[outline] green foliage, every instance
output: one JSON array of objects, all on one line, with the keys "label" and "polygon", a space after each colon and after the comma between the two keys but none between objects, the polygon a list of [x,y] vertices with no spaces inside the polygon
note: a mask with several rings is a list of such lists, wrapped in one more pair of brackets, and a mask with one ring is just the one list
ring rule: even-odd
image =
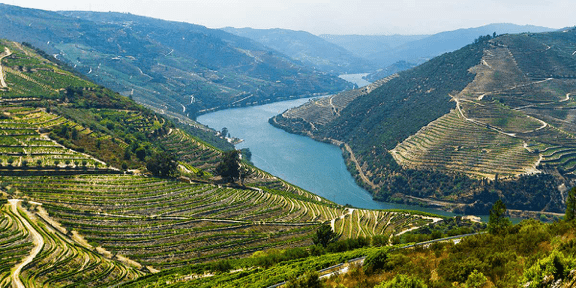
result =
[{"label": "green foliage", "polygon": [[293,277],[286,283],[285,287],[288,288],[320,288],[324,287],[324,286],[320,280],[317,272],[313,271],[314,272],[307,272],[302,275],[303,276],[297,278]]},{"label": "green foliage", "polygon": [[396,244],[418,242],[422,242],[440,238],[473,233],[482,231],[482,230],[486,229],[486,224],[482,223],[473,222],[469,220],[463,220],[461,216],[457,216],[452,218],[448,218],[443,220],[403,234],[392,238],[392,243]]},{"label": "green foliage", "polygon": [[377,250],[365,257],[363,270],[368,274],[374,273],[376,271],[383,268],[386,263],[388,259],[388,255],[386,250]]},{"label": "green foliage", "polygon": [[231,151],[223,152],[222,156],[221,161],[216,168],[216,173],[224,179],[229,182],[234,182],[235,179],[239,179],[241,175],[240,162],[239,154],[240,156],[240,151],[236,150]]},{"label": "green foliage", "polygon": [[177,170],[177,163],[176,158],[172,155],[166,152],[162,152],[154,155],[147,161],[146,167],[154,176],[165,177],[172,177],[176,176]]},{"label": "green foliage", "polygon": [[314,235],[312,241],[313,239],[314,244],[318,245],[318,244],[324,247],[326,247],[335,240],[337,235],[333,232],[331,226],[327,224],[324,223],[317,229],[315,234]]},{"label": "green foliage", "polygon": [[421,280],[407,275],[401,274],[397,274],[392,280],[383,282],[375,287],[376,288],[425,288],[429,287]]},{"label": "green foliage", "polygon": [[370,242],[371,242],[369,238],[362,237],[359,237],[355,238],[350,238],[342,240],[335,241],[330,243],[326,246],[326,250],[330,252],[340,252],[352,250],[360,248],[370,246]]},{"label": "green foliage", "polygon": [[558,250],[554,250],[547,257],[537,260],[536,263],[526,270],[523,275],[520,285],[532,288],[548,287],[555,281],[566,278],[572,269],[576,268],[576,260],[573,256],[567,255]]},{"label": "green foliage", "polygon": [[570,189],[566,198],[566,208],[565,215],[564,219],[567,221],[572,221],[575,219],[576,211],[576,187],[572,187],[574,188]]},{"label": "green foliage", "polygon": [[483,273],[478,271],[479,270],[474,270],[468,277],[465,283],[465,287],[468,288],[481,288],[486,286],[487,284],[488,279],[485,277]]},{"label": "green foliage", "polygon": [[224,260],[220,260],[212,263],[210,270],[214,272],[228,272],[233,268],[232,265],[229,260],[225,259]]},{"label": "green foliage", "polygon": [[489,220],[488,225],[488,231],[492,234],[497,234],[506,233],[507,229],[511,224],[510,219],[505,217],[506,210],[506,206],[500,198],[493,206],[490,212]]}]

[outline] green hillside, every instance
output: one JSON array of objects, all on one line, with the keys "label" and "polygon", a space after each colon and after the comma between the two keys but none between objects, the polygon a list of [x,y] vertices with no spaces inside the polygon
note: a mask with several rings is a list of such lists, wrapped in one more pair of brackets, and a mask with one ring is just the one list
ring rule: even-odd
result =
[{"label": "green hillside", "polygon": [[[572,287],[575,283],[576,256],[574,236],[575,230],[574,223],[569,221],[559,221],[547,224],[534,220],[526,220],[513,226],[508,226],[498,233],[481,233],[429,243],[424,242],[413,245],[402,244],[384,247],[365,247],[343,252],[319,251],[311,255],[302,250],[269,251],[248,259],[232,260],[214,265],[203,264],[167,270],[157,274],[143,277],[121,287],[277,287],[272,285],[284,284],[279,287],[374,287],[379,288],[400,287]],[[417,236],[428,236],[426,233],[439,234],[441,230],[434,227],[427,231],[418,231]],[[465,221],[455,219],[450,225],[466,227]]]},{"label": "green hillside", "polygon": [[68,63],[94,81],[124,95],[131,96],[137,101],[161,113],[176,113],[194,118],[197,114],[217,109],[266,103],[316,94],[338,92],[347,88],[349,84],[336,76],[310,69],[280,53],[248,39],[221,31],[187,23],[173,22],[121,13],[65,12],[58,13],[1,4],[0,9],[0,18],[3,24],[0,28],[0,37],[29,43]]},{"label": "green hillside", "polygon": [[241,163],[246,176],[242,184],[230,183],[217,174],[223,151],[193,135],[209,133],[193,125],[180,126],[125,97],[87,80],[62,63],[53,62],[40,55],[35,49],[18,43],[2,40],[0,44],[0,77],[0,180],[0,287],[25,286],[71,287],[76,286],[111,287],[171,268],[188,269],[189,265],[215,262],[221,259],[244,258],[264,250],[281,250],[312,245],[316,229],[323,223],[329,225],[339,239],[365,238],[376,237],[384,244],[398,234],[442,219],[437,216],[411,212],[357,209],[341,206],[299,188],[245,163]]},{"label": "green hillside", "polygon": [[[572,151],[576,143],[573,135],[575,127],[572,122],[574,101],[571,96],[576,91],[574,47],[576,40],[576,30],[570,29],[565,31],[536,34],[523,34],[479,37],[474,43],[454,52],[437,57],[415,68],[395,75],[385,83],[376,83],[369,91],[357,90],[360,95],[348,104],[322,110],[309,103],[279,115],[271,121],[284,129],[341,145],[351,171],[362,185],[374,192],[375,199],[432,203],[461,211],[484,213],[496,199],[503,198],[513,209],[537,211],[545,210],[558,212],[562,210],[563,196],[557,187],[570,186],[576,167]],[[342,102],[355,92],[346,92],[330,98],[330,103]]]}]

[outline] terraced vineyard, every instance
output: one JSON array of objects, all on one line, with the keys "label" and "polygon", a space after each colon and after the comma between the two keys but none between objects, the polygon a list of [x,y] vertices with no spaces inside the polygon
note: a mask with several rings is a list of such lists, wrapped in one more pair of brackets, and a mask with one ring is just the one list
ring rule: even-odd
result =
[{"label": "terraced vineyard", "polygon": [[[563,192],[554,187],[572,187],[576,171],[576,102],[574,98],[576,91],[575,57],[576,29],[571,28],[564,31],[535,34],[531,33],[484,36],[459,50],[435,58],[415,68],[398,73],[398,78],[389,80],[373,91],[359,95],[342,107],[335,104],[344,94],[306,103],[276,116],[271,123],[290,132],[305,135],[340,146],[347,161],[347,166],[356,179],[372,192],[375,198],[386,201],[412,201],[413,196],[433,204],[435,200],[455,201],[464,208],[455,208],[444,201],[444,207],[470,213],[487,213],[488,203],[494,201],[487,191],[497,192],[499,198],[506,198],[511,208],[561,212],[564,199]],[[535,190],[548,190],[546,197],[534,198]],[[505,182],[504,186],[494,184],[496,176]]]},{"label": "terraced vineyard", "polygon": [[534,172],[536,164],[539,158],[537,154],[531,153],[523,147],[523,141],[475,124],[462,118],[454,109],[452,112],[429,124],[416,134],[407,139],[391,151],[392,155],[399,164],[409,167],[424,167],[428,169],[446,169],[473,174],[483,177],[494,178],[496,174],[507,176],[514,176],[527,173]]},{"label": "terraced vineyard", "polygon": [[[367,94],[393,79],[398,77],[398,74],[394,74],[376,81],[364,87],[348,91],[345,91],[338,94],[321,98],[316,100],[312,100],[298,107],[289,110],[280,115],[282,118],[291,119],[300,119],[309,124],[312,132],[320,126],[325,125],[339,116],[341,111],[351,102],[355,99],[359,97]],[[283,122],[279,116],[272,118],[272,124],[277,121]],[[298,131],[302,133],[306,131]]]},{"label": "terraced vineyard", "polygon": [[220,152],[206,143],[201,142],[179,129],[175,129],[168,135],[162,139],[162,142],[168,150],[176,155],[181,160],[197,168],[208,171],[213,172],[219,160]]},{"label": "terraced vineyard", "polygon": [[24,225],[16,214],[12,212],[8,204],[2,204],[0,207],[0,240],[0,266],[0,287],[9,287],[12,268],[22,261],[30,252],[32,250],[33,244],[30,236]]},{"label": "terraced vineyard", "polygon": [[[341,206],[309,200],[301,196],[273,190],[249,189],[235,189],[209,184],[193,184],[133,176],[79,176],[53,177],[2,177],[2,182],[19,190],[24,197],[40,202],[51,218],[73,233],[82,234],[91,246],[108,251],[117,257],[126,257],[153,270],[236,256],[244,256],[263,249],[311,245],[311,235],[319,223],[335,220],[335,231],[345,238],[357,235],[347,231],[367,231],[357,234],[364,235],[382,234],[391,235],[400,232],[408,226],[425,224],[431,221],[420,216],[397,212],[353,210],[351,214]],[[361,219],[353,218],[362,213]]]},{"label": "terraced vineyard", "polygon": [[88,155],[74,151],[63,146],[48,137],[47,133],[43,133],[40,131],[47,131],[54,126],[66,124],[72,124],[71,129],[76,129],[74,124],[62,117],[49,113],[37,108],[13,106],[5,106],[0,108],[0,113],[4,116],[0,123],[0,164],[2,164],[2,169],[14,169],[15,167],[38,170],[46,169],[69,168],[83,169],[88,168],[105,167],[104,163]]},{"label": "terraced vineyard", "polygon": [[[10,200],[11,204],[1,205],[3,234],[2,259],[2,266],[0,282],[0,287],[9,287],[19,282],[27,287],[36,287],[40,286],[59,287],[70,285],[75,285],[99,287],[106,287],[135,279],[145,274],[128,265],[122,263],[117,260],[108,259],[97,253],[90,248],[82,246],[73,241],[63,228],[58,229],[38,215],[32,216],[20,207],[19,200]],[[33,205],[31,209],[39,209]],[[33,254],[27,256],[32,250]],[[22,262],[26,257],[26,261]]]}]

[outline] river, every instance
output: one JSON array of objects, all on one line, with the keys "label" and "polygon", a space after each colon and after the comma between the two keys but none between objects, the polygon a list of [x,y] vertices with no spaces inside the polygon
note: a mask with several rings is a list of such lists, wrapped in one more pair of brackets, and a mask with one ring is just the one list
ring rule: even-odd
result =
[{"label": "river", "polygon": [[370,193],[358,186],[346,168],[340,148],[332,145],[315,141],[307,137],[288,133],[269,124],[268,119],[290,108],[298,106],[304,103],[310,99],[297,99],[258,106],[228,109],[199,116],[197,120],[201,123],[217,130],[226,127],[232,136],[245,140],[236,146],[236,149],[249,148],[252,153],[252,161],[257,167],[300,187],[341,205],[349,204],[355,207],[373,209],[405,209],[425,211],[449,216],[454,214],[447,212],[423,207],[380,202],[373,200]]},{"label": "river", "polygon": [[369,84],[370,84],[370,82],[362,78],[368,75],[370,74],[368,73],[360,73],[358,74],[345,74],[339,75],[339,78],[343,79],[347,81],[355,84],[359,86],[357,87],[363,87]]}]

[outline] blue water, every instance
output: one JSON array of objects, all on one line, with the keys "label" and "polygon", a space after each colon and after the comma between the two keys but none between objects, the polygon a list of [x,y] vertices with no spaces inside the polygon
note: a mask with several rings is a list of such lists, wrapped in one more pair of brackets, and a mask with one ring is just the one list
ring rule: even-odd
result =
[{"label": "blue water", "polygon": [[360,73],[358,74],[345,74],[339,75],[339,77],[349,82],[354,83],[359,87],[363,87],[369,84],[370,84],[370,82],[362,78],[369,74],[370,73]]},{"label": "blue water", "polygon": [[258,106],[231,109],[219,111],[199,116],[197,121],[219,131],[226,126],[231,136],[245,140],[236,146],[236,149],[249,148],[252,153],[252,161],[257,167],[300,187],[332,201],[343,205],[348,204],[359,208],[378,209],[407,209],[425,211],[449,216],[454,214],[438,210],[416,206],[404,205],[374,201],[370,193],[357,185],[346,168],[340,148],[328,144],[315,141],[307,137],[288,133],[269,124],[268,119],[288,109],[305,103],[309,99],[298,99]]}]

